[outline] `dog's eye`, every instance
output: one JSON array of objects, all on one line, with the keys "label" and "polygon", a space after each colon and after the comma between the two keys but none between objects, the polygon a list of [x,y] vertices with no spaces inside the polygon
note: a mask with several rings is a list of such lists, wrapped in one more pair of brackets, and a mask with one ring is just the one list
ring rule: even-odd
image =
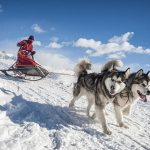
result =
[{"label": "dog's eye", "polygon": [[119,81],[117,82],[120,84],[123,82]]},{"label": "dog's eye", "polygon": [[112,79],[110,80],[113,82],[116,80]]},{"label": "dog's eye", "polygon": [[140,84],[144,87],[146,87],[146,85],[144,83]]}]

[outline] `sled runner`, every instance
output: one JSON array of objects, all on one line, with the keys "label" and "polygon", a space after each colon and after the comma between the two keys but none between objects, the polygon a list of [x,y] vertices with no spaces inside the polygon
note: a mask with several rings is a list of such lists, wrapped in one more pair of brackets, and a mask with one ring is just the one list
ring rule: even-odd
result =
[{"label": "sled runner", "polygon": [[6,76],[11,77],[27,80],[31,81],[35,81],[40,80],[46,77],[49,73],[47,70],[40,65],[34,61],[33,60],[33,64],[32,65],[28,64],[30,65],[24,65],[20,64],[17,62],[12,65],[9,69],[5,69],[1,70],[0,71],[6,75]]}]

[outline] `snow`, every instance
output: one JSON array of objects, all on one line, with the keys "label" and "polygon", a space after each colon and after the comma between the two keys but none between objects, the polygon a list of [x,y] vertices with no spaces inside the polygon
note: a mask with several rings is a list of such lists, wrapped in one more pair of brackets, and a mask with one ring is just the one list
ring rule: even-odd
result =
[{"label": "snow", "polygon": [[0,51],[0,59],[2,59],[9,60],[7,59],[12,60],[16,60],[16,57],[12,54],[7,53],[4,51]]},{"label": "snow", "polygon": [[[72,76],[60,75],[50,75],[44,79],[36,82],[30,81],[24,81],[6,78],[3,74],[0,73],[0,150],[58,150],[56,149],[65,150],[119,150],[146,150],[144,149],[150,150],[150,100],[146,103],[139,101],[135,106],[131,116],[125,118],[125,122],[130,128],[126,129],[118,127],[115,120],[114,112],[110,103],[107,109],[108,114],[107,119],[110,128],[113,133],[110,135],[105,135],[102,131],[102,129],[98,120],[93,120],[87,117],[85,111],[86,113],[87,100],[83,97],[75,103],[75,108],[69,108],[68,106],[72,96],[72,90],[73,84],[76,80],[76,78]],[[6,68],[13,63],[13,59],[0,59],[0,68]],[[62,73],[66,73],[64,69]]]}]

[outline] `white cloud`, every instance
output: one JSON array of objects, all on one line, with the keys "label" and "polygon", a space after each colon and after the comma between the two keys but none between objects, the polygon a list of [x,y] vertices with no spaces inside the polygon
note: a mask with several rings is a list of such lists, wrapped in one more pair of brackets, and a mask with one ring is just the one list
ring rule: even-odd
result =
[{"label": "white cloud", "polygon": [[73,70],[72,69],[74,65],[74,63],[68,58],[64,56],[59,54],[55,54],[43,52],[40,52],[35,55],[37,56],[35,56],[37,61],[42,65],[48,66],[50,68],[58,70],[60,69],[62,70],[69,69]]},{"label": "white cloud", "polygon": [[42,46],[41,41],[34,41],[33,44],[35,46]]},{"label": "white cloud", "polygon": [[2,5],[0,3],[0,12],[3,12]]},{"label": "white cloud", "polygon": [[145,53],[148,54],[150,54],[150,49],[145,49]]},{"label": "white cloud", "polygon": [[[133,45],[130,43],[129,42],[130,38],[135,34],[132,32],[128,32],[120,36],[115,36],[108,40],[109,41],[105,44],[100,41],[95,41],[97,40],[91,39],[79,38],[74,44],[74,46],[79,47],[91,49],[91,51],[86,51],[89,55],[94,56],[100,56],[106,54],[111,54],[118,53],[116,54],[127,53],[135,53],[146,54],[150,54],[150,49],[144,49],[143,47],[139,46],[137,47]],[[123,55],[122,55],[123,57],[125,56]]]},{"label": "white cloud", "polygon": [[63,45],[56,42],[50,42],[50,43],[47,47],[55,49],[59,49],[63,47]]},{"label": "white cloud", "polygon": [[115,53],[108,55],[107,59],[108,58],[109,59],[121,59],[126,57],[126,55],[124,53],[120,52],[116,53]]},{"label": "white cloud", "polygon": [[89,39],[81,38],[77,40],[74,44],[74,46],[79,47],[89,48],[96,49],[100,46],[98,45],[101,45],[101,41],[96,41],[93,39]]},{"label": "white cloud", "polygon": [[86,50],[87,55],[88,54],[92,54],[92,50]]},{"label": "white cloud", "polygon": [[144,66],[149,67],[150,67],[150,64],[147,64]]},{"label": "white cloud", "polygon": [[117,36],[115,36],[108,41],[111,43],[123,43],[129,41],[130,37],[131,39],[134,34],[134,32],[128,32],[119,37]]},{"label": "white cloud", "polygon": [[37,33],[42,33],[46,31],[44,30],[37,24],[33,24],[31,27],[32,30]]},{"label": "white cloud", "polygon": [[65,46],[68,46],[72,44],[72,42],[68,42],[62,41],[64,42],[59,42],[58,43],[59,39],[58,37],[53,37],[50,39],[51,41],[48,46],[45,47],[56,49],[59,49]]}]

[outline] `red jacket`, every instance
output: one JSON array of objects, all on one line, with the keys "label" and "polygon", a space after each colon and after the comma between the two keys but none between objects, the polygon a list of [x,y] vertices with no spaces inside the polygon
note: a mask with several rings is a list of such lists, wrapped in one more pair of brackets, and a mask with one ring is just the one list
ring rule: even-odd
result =
[{"label": "red jacket", "polygon": [[21,41],[16,45],[20,47],[19,51],[24,50],[31,52],[33,51],[33,46],[31,41],[27,40],[22,40],[24,41]]}]

